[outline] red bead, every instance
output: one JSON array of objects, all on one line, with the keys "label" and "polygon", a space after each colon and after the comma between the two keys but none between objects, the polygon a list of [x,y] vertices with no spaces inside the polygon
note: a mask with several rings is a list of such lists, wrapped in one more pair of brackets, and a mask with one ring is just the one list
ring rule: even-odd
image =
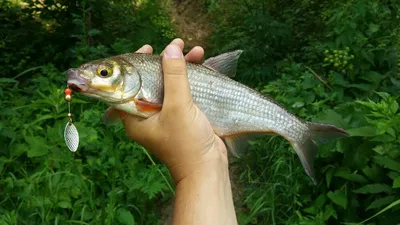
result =
[{"label": "red bead", "polygon": [[64,91],[65,95],[71,95],[72,94],[72,90],[68,88],[67,87]]}]

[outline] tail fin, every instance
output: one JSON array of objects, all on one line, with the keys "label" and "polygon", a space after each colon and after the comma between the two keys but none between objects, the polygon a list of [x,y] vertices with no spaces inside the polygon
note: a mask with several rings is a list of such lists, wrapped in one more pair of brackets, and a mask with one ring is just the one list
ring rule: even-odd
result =
[{"label": "tail fin", "polygon": [[293,143],[293,146],[296,152],[300,159],[304,169],[307,174],[312,180],[316,185],[317,183],[315,176],[314,163],[315,157],[317,153],[317,144],[323,142],[321,143],[326,143],[327,141],[343,137],[349,136],[349,134],[344,130],[336,127],[332,125],[320,124],[307,122],[308,128],[309,128],[310,136],[305,138],[306,139],[299,143]]}]

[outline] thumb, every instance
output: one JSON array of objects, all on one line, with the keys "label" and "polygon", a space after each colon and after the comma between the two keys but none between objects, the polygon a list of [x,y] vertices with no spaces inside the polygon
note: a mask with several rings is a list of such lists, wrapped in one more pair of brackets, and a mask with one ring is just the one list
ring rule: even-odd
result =
[{"label": "thumb", "polygon": [[181,49],[178,45],[171,44],[167,46],[163,55],[162,64],[163,71],[164,77],[164,96],[163,109],[186,107],[192,100],[188,78],[186,63]]}]

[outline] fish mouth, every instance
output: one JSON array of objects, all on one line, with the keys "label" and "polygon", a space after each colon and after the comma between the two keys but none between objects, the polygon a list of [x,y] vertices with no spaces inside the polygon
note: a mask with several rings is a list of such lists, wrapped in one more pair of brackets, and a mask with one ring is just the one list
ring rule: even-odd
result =
[{"label": "fish mouth", "polygon": [[69,88],[76,92],[83,92],[88,91],[89,87],[86,79],[85,79],[80,76],[79,77],[78,69],[69,69],[67,72],[67,84]]}]

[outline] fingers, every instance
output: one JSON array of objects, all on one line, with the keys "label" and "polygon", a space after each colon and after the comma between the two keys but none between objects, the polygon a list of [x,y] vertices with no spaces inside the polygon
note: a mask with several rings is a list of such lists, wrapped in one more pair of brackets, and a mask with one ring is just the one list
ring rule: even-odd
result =
[{"label": "fingers", "polygon": [[200,63],[201,63],[202,60],[204,56],[204,49],[201,47],[197,46],[192,49],[185,55],[185,59],[187,62]]},{"label": "fingers", "polygon": [[171,107],[187,107],[189,102],[192,100],[190,92],[190,88],[186,68],[186,62],[183,56],[182,50],[179,45],[171,44],[166,47],[163,55],[162,64],[164,76],[164,102],[163,109],[167,110]]},{"label": "fingers", "polygon": [[[199,46],[196,46],[188,52],[185,56],[185,60],[188,62],[198,63],[202,63],[201,62],[204,56],[204,50],[203,48]],[[152,54],[153,52],[153,50],[151,46],[149,45],[145,45],[135,52],[140,53]],[[176,38],[169,44],[173,44],[179,46],[182,51],[184,48],[184,41],[181,39],[180,38]],[[163,55],[165,50],[160,54]]]},{"label": "fingers", "polygon": [[[188,62],[199,63],[201,62],[204,55],[204,50],[202,47],[196,46],[186,54],[185,59]],[[175,38],[170,44],[176,45],[180,47],[181,50],[185,49],[184,48],[184,42],[182,39],[178,38]],[[165,50],[160,54],[163,55],[165,51]]]},{"label": "fingers", "polygon": [[[172,44],[175,45],[179,46],[179,47],[183,52],[184,46],[184,41],[182,39],[178,38],[174,39],[170,44],[171,46]],[[164,49],[160,55],[163,55],[165,51],[165,49]]]},{"label": "fingers", "polygon": [[184,48],[184,41],[182,39],[178,38],[177,38],[173,40],[170,44],[176,45],[180,47],[181,50],[185,49]]},{"label": "fingers", "polygon": [[145,45],[143,46],[139,49],[135,52],[137,53],[152,54],[153,52],[153,48],[149,45]]}]

